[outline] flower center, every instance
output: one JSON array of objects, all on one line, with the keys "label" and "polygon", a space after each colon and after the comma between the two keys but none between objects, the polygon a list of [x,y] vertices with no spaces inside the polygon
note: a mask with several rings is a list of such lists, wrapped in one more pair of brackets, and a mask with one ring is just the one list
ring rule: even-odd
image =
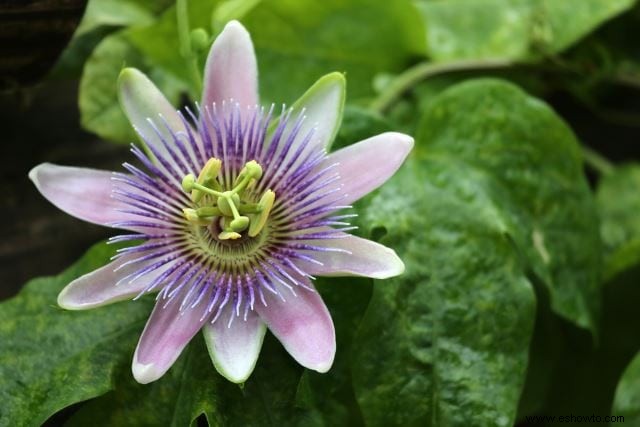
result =
[{"label": "flower center", "polygon": [[216,230],[216,238],[221,241],[240,239],[243,232],[250,237],[257,237],[265,226],[275,200],[275,193],[270,189],[265,191],[257,203],[253,199],[251,190],[262,176],[262,167],[254,160],[247,162],[233,183],[232,189],[225,189],[220,181],[219,176],[222,165],[222,161],[216,158],[210,158],[200,172],[197,178],[192,174],[185,175],[182,181],[182,187],[184,191],[190,194],[194,207],[184,208],[183,213],[186,219],[194,225]]}]

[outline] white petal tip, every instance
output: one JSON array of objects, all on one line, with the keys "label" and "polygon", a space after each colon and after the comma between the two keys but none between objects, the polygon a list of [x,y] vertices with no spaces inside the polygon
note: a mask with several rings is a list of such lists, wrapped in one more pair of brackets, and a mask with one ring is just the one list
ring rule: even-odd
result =
[{"label": "white petal tip", "polygon": [[157,370],[156,366],[152,363],[148,364],[137,363],[135,356],[132,365],[132,371],[134,378],[138,383],[143,384],[147,384],[157,380],[165,373]]},{"label": "white petal tip", "polygon": [[226,24],[221,33],[232,32],[237,32],[243,34],[249,35],[249,34],[246,28],[237,20],[231,20]]},{"label": "white petal tip", "polygon": [[43,167],[44,164],[40,164],[31,169],[28,174],[29,179],[37,186],[35,187],[39,187],[38,174],[39,170]]},{"label": "white petal tip", "polygon": [[93,308],[93,306],[89,304],[78,302],[74,297],[73,293],[73,289],[69,284],[58,294],[57,301],[58,306],[66,310],[71,310],[76,311],[91,308]]},{"label": "white petal tip", "polygon": [[334,359],[334,355],[332,355],[329,361],[317,362],[313,364],[308,364],[304,366],[307,368],[313,370],[319,373],[325,373],[329,371],[333,364]]},{"label": "white petal tip", "polygon": [[401,147],[408,153],[411,151],[415,144],[414,138],[408,135],[402,133],[396,132],[389,132],[385,134],[394,139],[399,145]]},{"label": "white petal tip", "polygon": [[45,162],[38,165],[34,167],[29,171],[28,175],[29,179],[33,182],[37,189],[41,189],[41,180],[43,176],[43,172],[46,176],[47,171],[54,172],[58,168],[63,168],[63,167],[50,163]]},{"label": "white petal tip", "polygon": [[372,273],[369,277],[376,279],[386,279],[398,276],[404,273],[405,269],[405,264],[392,249],[388,249],[389,252],[388,259],[386,262],[385,268],[378,271]]},{"label": "white petal tip", "polygon": [[237,384],[241,384],[245,383],[250,376],[253,371],[253,367],[248,371],[235,371],[227,369],[223,369],[216,364],[216,368],[219,373],[226,379],[231,382]]}]

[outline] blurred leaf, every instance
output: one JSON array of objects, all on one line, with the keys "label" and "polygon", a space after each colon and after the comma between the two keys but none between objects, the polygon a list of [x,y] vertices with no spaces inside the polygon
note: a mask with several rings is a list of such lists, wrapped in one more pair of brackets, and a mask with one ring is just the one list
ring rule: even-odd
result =
[{"label": "blurred leaf", "polygon": [[539,316],[532,346],[527,386],[521,404],[521,415],[539,414],[588,413],[620,415],[620,411],[615,407],[611,412],[611,405],[618,379],[625,367],[640,348],[640,330],[637,326],[638,312],[637,308],[640,301],[640,228],[637,215],[640,205],[640,169],[635,163],[616,168],[611,174],[602,175],[597,189],[596,200],[601,220],[601,233],[604,244],[605,270],[602,303],[602,318],[599,335],[600,339],[595,348],[589,339],[551,316],[545,303],[539,304]]},{"label": "blurred leaf", "polygon": [[88,4],[81,22],[75,32],[74,36],[57,62],[55,67],[50,76],[54,78],[65,77],[77,78],[81,74],[83,65],[96,47],[104,38],[118,29],[118,27],[139,26],[149,25],[154,22],[158,15],[172,3],[168,0],[164,0],[151,2],[143,0],[91,0]]},{"label": "blurred leaf", "polygon": [[126,66],[134,66],[140,68],[143,63],[137,50],[133,48],[127,40],[125,32],[119,32],[105,38],[93,52],[85,66],[80,85],[78,98],[82,127],[110,141],[124,143],[131,143],[137,139],[135,133],[120,106],[117,93],[117,80],[120,70]]},{"label": "blurred leaf", "polygon": [[78,37],[101,26],[124,26],[147,25],[153,23],[157,14],[159,13],[171,3],[167,0],[149,2],[145,0],[89,0],[83,19],[76,32],[75,36]]},{"label": "blurred leaf", "polygon": [[443,61],[464,59],[501,58],[521,60],[533,59],[562,51],[593,30],[605,21],[626,10],[634,4],[635,0],[457,0],[450,1],[429,0],[415,0],[426,22],[428,53],[430,57],[436,61]]},{"label": "blurred leaf", "polygon": [[639,352],[626,369],[617,388],[614,401],[612,415],[624,416],[624,423],[633,426],[640,426],[640,354]]},{"label": "blurred leaf", "polygon": [[329,71],[347,72],[349,101],[372,95],[373,79],[376,74],[382,72],[397,72],[406,66],[413,55],[424,53],[424,41],[423,26],[412,4],[407,0],[384,1],[352,0],[329,0],[320,2],[315,0],[274,0],[261,2],[242,19],[250,32],[255,43],[260,69],[260,90],[263,101],[291,103],[317,79]]},{"label": "blurred leaf", "polygon": [[79,261],[59,276],[36,279],[29,282],[18,296],[0,304],[0,426],[39,426],[51,415],[68,405],[100,395],[113,388],[113,378],[117,370],[128,364],[136,341],[151,309],[151,303],[145,300],[135,303],[114,305],[108,308],[81,312],[64,311],[56,306],[56,298],[61,289],[73,279],[106,263],[115,249],[101,244],[94,247]]},{"label": "blurred leaf", "polygon": [[605,284],[602,299],[602,319],[599,334],[599,340],[594,347],[593,341],[584,330],[579,330],[560,318],[556,318],[546,323],[539,339],[532,342],[531,369],[535,369],[541,378],[533,378],[534,371],[529,379],[544,383],[541,392],[537,394],[537,414],[617,414],[611,407],[618,381],[628,363],[640,349],[640,330],[637,326],[638,312],[638,303],[640,299],[640,267],[636,266],[620,273]]},{"label": "blurred leaf", "polygon": [[215,33],[219,33],[227,22],[233,20],[239,20],[241,19],[254,8],[264,0],[223,0],[215,9],[212,18],[212,26]]},{"label": "blurred leaf", "polygon": [[427,110],[417,137],[419,143],[416,149],[422,155],[451,157],[481,171],[497,180],[508,196],[503,203],[503,215],[507,215],[515,225],[511,232],[528,265],[549,289],[553,310],[580,326],[595,331],[599,312],[599,282],[601,271],[601,247],[596,207],[583,173],[580,149],[572,132],[560,118],[545,104],[527,95],[515,86],[495,80],[479,80],[461,84],[443,93]]},{"label": "blurred leaf", "polygon": [[513,425],[518,398],[525,376],[529,341],[533,325],[535,301],[533,291],[521,264],[520,256],[508,234],[509,227],[492,197],[503,197],[490,176],[450,158],[436,156],[407,163],[372,201],[367,211],[366,220],[370,227],[386,229],[382,243],[395,249],[406,265],[406,272],[399,277],[375,283],[373,296],[355,344],[356,353],[353,359],[354,385],[367,425],[468,425],[470,419],[477,425]]},{"label": "blurred leaf", "polygon": [[[201,80],[202,76],[194,76],[193,71],[181,53],[177,23],[176,8],[172,7],[150,26],[136,28],[132,28],[128,36],[132,44],[153,69],[159,69],[187,85],[188,93],[192,101],[200,101],[201,94],[198,88],[201,83],[194,81],[196,77]],[[192,0],[187,2],[188,9],[189,25],[190,29],[203,28],[208,32],[212,31],[210,19],[214,7],[217,2],[213,0]],[[204,57],[208,53],[208,49],[201,53],[201,57],[197,66],[199,71],[204,68]]]},{"label": "blurred leaf", "polygon": [[391,130],[391,126],[385,118],[373,114],[368,110],[359,107],[347,105],[345,108],[341,126],[332,145],[332,151],[336,151],[340,148],[350,145],[371,137]]},{"label": "blurred leaf", "polygon": [[[175,12],[175,8],[171,8],[155,23],[146,27],[126,29],[109,36],[102,41],[94,51],[86,64],[80,85],[79,104],[81,115],[81,122],[84,128],[95,133],[101,137],[115,142],[130,143],[137,138],[132,128],[121,109],[117,95],[117,79],[121,69],[126,66],[133,66],[145,72],[177,109],[180,105],[180,95],[186,92],[190,93],[192,100],[199,100],[187,65],[179,51]],[[212,3],[202,0],[197,2],[191,2],[193,14],[197,15],[204,10],[211,11]],[[193,21],[197,25],[203,18]]]},{"label": "blurred leaf", "polygon": [[613,173],[603,176],[598,186],[597,195],[597,200],[602,222],[601,233],[607,254],[605,275],[609,278],[629,267],[640,263],[640,217],[638,213],[640,209],[640,164],[628,164],[615,169]]},{"label": "blurred leaf", "polygon": [[124,143],[131,143],[137,139],[136,135],[120,106],[117,93],[117,79],[120,72],[125,66],[138,68],[147,73],[151,79],[162,91],[169,101],[177,105],[181,94],[184,90],[185,84],[177,80],[171,75],[158,68],[147,65],[140,54],[131,44],[128,39],[128,29],[106,37],[95,50],[87,62],[80,82],[79,105],[81,116],[81,123],[83,127],[110,141]]}]

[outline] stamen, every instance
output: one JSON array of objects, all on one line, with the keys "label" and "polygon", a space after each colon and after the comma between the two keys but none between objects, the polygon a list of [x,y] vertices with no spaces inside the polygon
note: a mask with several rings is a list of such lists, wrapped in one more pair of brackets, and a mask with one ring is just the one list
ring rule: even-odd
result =
[{"label": "stamen", "polygon": [[[256,237],[263,229],[273,206],[276,194],[271,190],[267,190],[258,203],[250,203],[241,199],[243,192],[248,188],[254,185],[263,175],[263,168],[255,159],[247,162],[236,178],[232,190],[223,191],[223,187],[218,180],[218,175],[222,167],[222,162],[215,158],[210,158],[200,172],[197,179],[193,173],[184,176],[181,183],[183,191],[191,194],[191,199],[194,203],[205,205],[194,208],[183,208],[184,217],[192,224],[199,226],[210,226],[216,217],[221,217],[219,224],[222,231],[216,237],[221,240],[237,239],[241,237],[240,233],[249,229],[249,237]],[[205,195],[213,196],[212,199],[204,199]]]},{"label": "stamen", "polygon": [[[216,190],[221,190],[222,188],[217,179],[222,164],[221,160],[214,158],[210,158],[205,165],[198,176],[197,183],[206,187]],[[198,203],[204,195],[203,191],[196,190],[192,190],[191,194],[192,200],[196,203]]]},{"label": "stamen", "polygon": [[261,210],[260,214],[251,215],[251,224],[249,230],[249,236],[254,237],[258,235],[263,228],[266,223],[275,200],[275,193],[271,190],[267,190],[261,198],[258,204]]}]

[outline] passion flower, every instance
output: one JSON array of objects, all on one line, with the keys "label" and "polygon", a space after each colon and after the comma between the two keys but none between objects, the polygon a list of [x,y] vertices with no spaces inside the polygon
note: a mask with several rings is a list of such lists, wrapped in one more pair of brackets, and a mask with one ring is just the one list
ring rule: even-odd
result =
[{"label": "passion flower", "polygon": [[258,105],[256,60],[250,36],[241,24],[235,21],[228,24],[212,46],[205,69],[204,91],[201,104],[194,110],[176,111],[146,76],[134,69],[123,69],[119,81],[119,92],[124,111],[143,141],[145,151],[134,144],[131,150],[140,165],[125,163],[123,174],[42,163],[29,173],[40,192],[56,206],[79,219],[128,231],[110,240],[132,244],[120,250],[111,263],[70,283],[59,295],[58,305],[69,310],[87,309],[155,292],[157,302],[138,343],[132,366],[134,378],[142,384],[157,380],[168,370],[194,335],[202,329],[215,368],[232,382],[244,382],[254,369],[267,327],[302,366],[324,373],[332,366],[336,348],[334,327],[329,312],[313,285],[314,276],[356,275],[381,279],[401,274],[405,267],[394,251],[377,243],[348,234],[351,204],[386,181],[399,167],[413,146],[412,138],[398,133],[384,133],[330,154],[326,153],[341,121],[345,89],[344,77],[337,72],[323,77],[291,108],[265,108]]}]

